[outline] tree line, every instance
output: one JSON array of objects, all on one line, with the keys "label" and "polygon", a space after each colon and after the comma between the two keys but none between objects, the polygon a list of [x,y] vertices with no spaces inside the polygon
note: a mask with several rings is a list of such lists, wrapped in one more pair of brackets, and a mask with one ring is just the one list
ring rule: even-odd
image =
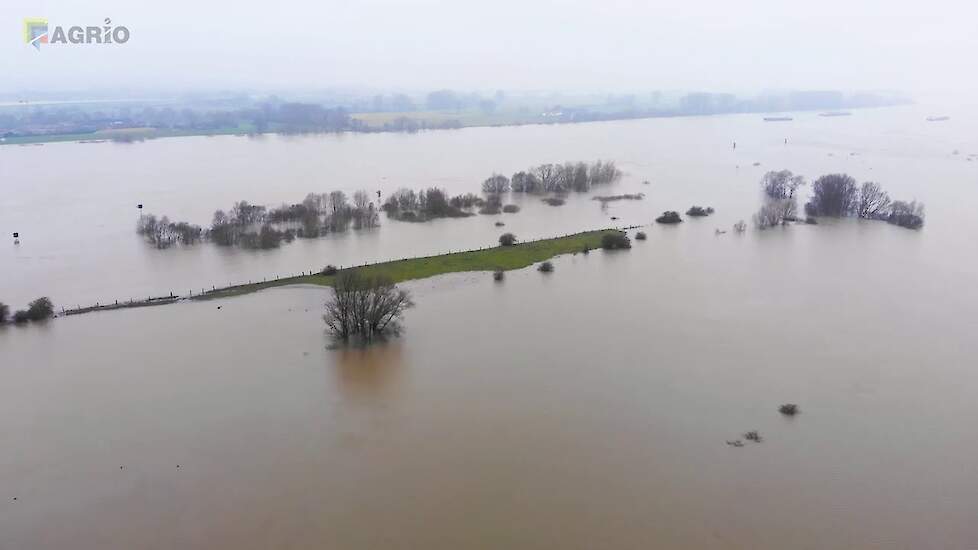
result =
[{"label": "tree line", "polygon": [[0,301],[0,324],[11,322],[18,324],[23,324],[32,321],[39,321],[50,318],[54,315],[54,307],[50,299],[46,297],[41,297],[30,302],[26,310],[17,310],[11,317],[9,306]]},{"label": "tree line", "polygon": [[[493,173],[480,187],[486,198],[470,192],[449,197],[445,190],[435,187],[418,190],[402,188],[389,195],[378,209],[367,191],[359,190],[349,197],[342,191],[323,193],[309,193],[302,202],[271,208],[242,200],[237,202],[228,210],[216,210],[208,229],[186,222],[175,222],[164,216],[158,218],[152,214],[142,215],[137,224],[137,233],[158,248],[165,249],[175,244],[190,245],[206,240],[221,246],[237,246],[250,249],[270,249],[298,238],[315,238],[327,233],[379,226],[379,211],[383,210],[393,220],[420,222],[441,218],[456,218],[474,215],[473,209],[482,214],[514,213],[520,211],[517,205],[503,203],[502,195],[510,191],[526,193],[549,193],[586,192],[593,186],[615,182],[623,175],[612,160],[542,165],[515,173],[512,178]],[[564,202],[559,198],[551,198],[551,204],[558,205]]]},{"label": "tree line", "polygon": [[343,232],[352,227],[356,229],[378,227],[379,219],[377,209],[365,190],[358,190],[350,199],[342,190],[325,193],[309,193],[301,203],[286,204],[270,209],[263,205],[252,204],[244,200],[236,202],[229,210],[218,210],[214,213],[210,227],[206,229],[186,222],[172,222],[165,216],[159,218],[151,214],[141,216],[137,226],[137,232],[158,248],[167,248],[175,244],[192,245],[202,240],[208,240],[220,246],[239,246],[243,248],[260,249],[277,248],[283,241],[290,242],[296,238],[314,238],[330,232]]},{"label": "tree line", "polygon": [[542,164],[524,171],[515,172],[509,180],[504,176],[495,174],[483,183],[483,192],[488,193],[499,193],[509,191],[534,194],[547,193],[588,192],[592,186],[616,182],[622,177],[623,173],[616,167],[614,162],[598,160],[589,164],[584,162],[568,162],[561,164]]},{"label": "tree line", "polygon": [[[906,201],[892,200],[887,192],[876,182],[857,183],[856,179],[846,174],[828,174],[820,177],[813,182],[811,199],[804,206],[807,223],[814,223],[817,216],[834,217],[857,217],[863,219],[880,220],[906,228],[919,229],[924,225],[924,205],[916,201]],[[766,172],[760,183],[764,197],[764,203],[754,217],[755,225],[761,229],[798,221],[797,191],[808,183],[803,176],[794,174],[788,170]]]}]

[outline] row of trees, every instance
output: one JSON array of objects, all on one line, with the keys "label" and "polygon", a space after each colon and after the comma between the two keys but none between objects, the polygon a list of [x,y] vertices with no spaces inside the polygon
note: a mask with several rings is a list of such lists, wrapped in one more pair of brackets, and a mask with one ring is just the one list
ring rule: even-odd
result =
[{"label": "row of trees", "polygon": [[622,174],[613,161],[599,161],[588,164],[583,162],[558,164],[542,164],[528,170],[515,173],[509,181],[505,176],[495,174],[483,183],[483,193],[500,193],[509,191],[529,193],[564,193],[572,191],[583,192],[589,191],[593,185],[612,183],[621,178]]},{"label": "row of trees", "polygon": [[[809,222],[814,222],[814,216],[841,217],[858,217],[864,219],[881,220],[912,229],[918,229],[924,225],[924,207],[922,203],[891,200],[888,194],[877,182],[865,182],[859,185],[853,177],[846,174],[828,174],[820,177],[812,183],[812,197],[804,208]],[[771,227],[798,220],[797,196],[799,189],[807,184],[806,179],[787,170],[766,172],[760,183],[764,194],[764,203],[753,219],[759,228]]]},{"label": "row of trees", "polygon": [[813,216],[826,216],[843,217],[852,216],[866,219],[883,220],[893,224],[912,229],[920,229],[924,224],[924,205],[916,201],[893,201],[877,182],[868,182],[858,185],[854,178],[846,174],[829,174],[821,177],[814,182],[812,198],[805,206],[806,213]]},{"label": "row of trees", "polygon": [[240,246],[246,248],[274,248],[280,246],[282,241],[289,242],[295,238],[314,238],[329,232],[347,231],[351,226],[355,229],[375,227],[379,225],[378,211],[365,189],[353,193],[352,200],[341,190],[327,193],[309,193],[301,203],[269,208],[244,201],[237,201],[228,211],[218,210],[214,213],[210,227],[204,230],[199,226],[183,222],[172,222],[165,216],[159,218],[151,214],[141,216],[137,226],[137,232],[158,248],[166,248],[176,243],[192,246],[204,238],[220,246]]},{"label": "row of trees", "polygon": [[54,315],[54,308],[50,299],[46,297],[42,297],[30,302],[26,310],[18,310],[11,317],[9,307],[0,301],[0,324],[11,321],[17,324],[22,324],[31,321],[38,321],[50,318]]},{"label": "row of trees", "polygon": [[143,236],[156,247],[162,249],[167,248],[177,242],[186,245],[193,245],[203,237],[202,227],[184,222],[171,222],[167,216],[157,219],[155,215],[149,214],[140,217],[137,227],[137,233]]}]

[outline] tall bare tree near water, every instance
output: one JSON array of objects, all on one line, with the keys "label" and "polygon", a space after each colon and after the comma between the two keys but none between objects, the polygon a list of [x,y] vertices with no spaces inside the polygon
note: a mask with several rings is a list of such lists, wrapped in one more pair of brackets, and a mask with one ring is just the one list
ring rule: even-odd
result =
[{"label": "tall bare tree near water", "polygon": [[857,213],[858,217],[868,219],[884,219],[889,213],[891,202],[889,195],[884,191],[878,183],[872,182],[864,182],[861,187],[859,195],[859,202],[857,208]]},{"label": "tall bare tree near water", "polygon": [[363,275],[356,270],[343,270],[335,276],[332,298],[326,304],[325,322],[329,330],[338,338],[345,341],[355,337],[367,341],[388,333],[396,333],[400,327],[400,321],[405,310],[414,305],[408,292],[398,288],[388,279],[380,277]]}]

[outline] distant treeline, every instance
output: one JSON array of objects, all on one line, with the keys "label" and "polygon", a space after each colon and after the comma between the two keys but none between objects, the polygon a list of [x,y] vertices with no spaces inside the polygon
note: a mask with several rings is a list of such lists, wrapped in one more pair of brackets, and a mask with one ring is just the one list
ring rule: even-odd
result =
[{"label": "distant treeline", "polygon": [[[451,129],[473,124],[565,123],[659,117],[708,115],[728,113],[770,112],[825,109],[832,110],[908,103],[904,97],[876,94],[845,94],[835,91],[804,91],[745,97],[732,94],[696,92],[674,97],[659,92],[580,97],[559,94],[510,96],[499,90],[489,98],[480,94],[448,90],[435,90],[426,95],[413,98],[404,94],[366,96],[343,94],[325,94],[313,102],[284,101],[274,96],[258,99],[242,95],[220,99],[183,98],[178,102],[162,105],[114,104],[33,106],[29,109],[0,109],[0,138],[10,138],[73,134],[89,134],[104,130],[151,129],[162,135],[169,133],[293,133],[398,131],[409,132],[430,129]],[[370,124],[371,117],[357,118],[353,113],[396,113],[402,115]],[[109,135],[112,139],[134,140],[153,135],[121,132]],[[438,114],[430,117],[425,112]]]}]

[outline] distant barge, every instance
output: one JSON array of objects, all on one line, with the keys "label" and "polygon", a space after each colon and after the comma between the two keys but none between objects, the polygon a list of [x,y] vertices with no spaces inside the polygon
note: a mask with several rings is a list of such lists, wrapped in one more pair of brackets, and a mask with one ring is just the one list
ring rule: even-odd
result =
[{"label": "distant barge", "polygon": [[937,122],[950,120],[950,116],[931,116],[926,119],[929,122]]},{"label": "distant barge", "polygon": [[851,112],[841,111],[836,112],[830,112],[820,113],[819,116],[824,117],[836,117],[851,116],[852,114]]},{"label": "distant barge", "polygon": [[792,121],[793,121],[793,117],[781,116],[776,116],[772,117],[764,117],[763,121],[769,122]]}]

